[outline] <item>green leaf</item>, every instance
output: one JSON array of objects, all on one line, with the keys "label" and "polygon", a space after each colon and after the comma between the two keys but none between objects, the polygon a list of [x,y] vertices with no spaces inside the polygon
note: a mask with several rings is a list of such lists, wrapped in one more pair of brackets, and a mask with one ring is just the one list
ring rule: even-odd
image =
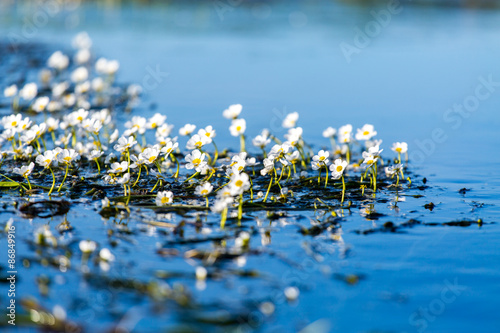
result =
[{"label": "green leaf", "polygon": [[20,184],[18,182],[8,181],[0,181],[0,187],[18,187]]}]

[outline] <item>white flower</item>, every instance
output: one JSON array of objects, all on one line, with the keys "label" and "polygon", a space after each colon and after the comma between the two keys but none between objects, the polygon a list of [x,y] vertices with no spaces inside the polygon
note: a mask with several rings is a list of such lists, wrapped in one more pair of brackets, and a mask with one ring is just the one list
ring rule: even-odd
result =
[{"label": "white flower", "polygon": [[128,173],[123,174],[123,176],[122,177],[118,177],[116,180],[117,183],[120,184],[125,184],[129,182],[130,178],[130,173],[126,172]]},{"label": "white flower", "polygon": [[338,134],[339,136],[339,142],[344,143],[348,143],[351,141],[352,135],[352,126],[350,123],[339,128]]},{"label": "white flower", "polygon": [[113,143],[118,139],[119,133],[118,129],[114,129],[116,130],[110,135],[109,139],[109,143]]},{"label": "white flower", "polygon": [[124,161],[120,162],[115,162],[111,164],[111,169],[107,171],[109,172],[107,173],[122,173],[128,170],[129,166],[128,162],[127,161]]},{"label": "white flower", "polygon": [[42,156],[42,154],[37,156],[35,161],[41,166],[45,168],[49,168],[55,159],[56,158],[56,154],[51,150],[46,150]]},{"label": "white flower", "polygon": [[191,134],[196,128],[196,125],[191,124],[187,124],[185,125],[179,129],[179,134],[182,136],[187,136]]},{"label": "white flower", "polygon": [[40,112],[44,111],[50,100],[49,101],[49,97],[43,96],[45,97],[40,97],[36,99],[32,106],[32,109],[36,112]]},{"label": "white flower", "polygon": [[5,129],[16,129],[21,122],[22,120],[22,115],[20,114],[10,114],[12,115],[4,116],[1,121],[4,128]]},{"label": "white flower", "polygon": [[16,85],[14,84],[4,89],[4,96],[7,97],[12,97],[18,94],[18,89]]},{"label": "white flower", "polygon": [[229,128],[230,131],[232,136],[238,136],[244,134],[246,129],[246,123],[245,119],[234,119],[232,122],[231,126]]},{"label": "white flower", "polygon": [[378,157],[373,155],[368,152],[363,152],[362,156],[364,159],[363,164],[364,164],[369,167],[370,166],[375,163],[378,159]]},{"label": "white flower", "polygon": [[199,149],[210,142],[211,140],[205,136],[200,136],[199,134],[195,134],[189,139],[186,145],[186,148],[190,150],[197,149]]},{"label": "white flower", "polygon": [[114,148],[114,149],[121,152],[131,148],[132,147],[137,143],[133,136],[129,136],[128,138],[121,136]]},{"label": "white flower", "polygon": [[356,140],[369,140],[377,134],[378,133],[374,130],[374,126],[370,124],[365,124],[361,129],[357,129],[356,138]]},{"label": "white flower", "polygon": [[58,161],[64,164],[68,164],[68,165],[75,160],[79,159],[79,154],[73,149],[63,149],[62,152],[57,155],[57,157]]},{"label": "white flower", "polygon": [[199,136],[208,138],[207,139],[207,143],[211,143],[213,138],[216,136],[216,132],[211,125],[206,127],[201,129],[199,129],[198,134]]},{"label": "white flower", "polygon": [[[220,213],[221,212],[228,207],[228,205],[232,203],[233,202],[233,198],[229,196],[222,196],[217,200],[215,201],[213,206],[211,208],[212,211],[216,213]],[[218,192],[221,193],[223,192]]]},{"label": "white flower", "polygon": [[91,160],[97,159],[102,156],[104,152],[99,150],[93,149],[87,156],[88,159]]},{"label": "white flower", "polygon": [[396,175],[397,174],[402,172],[403,166],[403,165],[399,163],[392,166],[387,167],[386,166],[384,170],[387,177],[392,177]]},{"label": "white flower", "polygon": [[87,117],[89,113],[89,112],[82,108],[79,109],[69,114],[65,117],[65,120],[72,126],[83,123],[83,122]]},{"label": "white flower", "polygon": [[149,165],[154,163],[158,157],[160,150],[156,147],[150,147],[152,148],[147,148],[140,154],[139,155],[140,159],[141,157],[146,161],[145,163]]},{"label": "white flower", "polygon": [[91,85],[92,89],[97,92],[101,92],[105,89],[105,85],[106,86],[104,81],[101,77],[97,77],[92,80]]},{"label": "white flower", "polygon": [[156,131],[156,136],[159,137],[166,137],[170,136],[174,126],[169,124],[164,124],[160,126],[159,126]]},{"label": "white flower", "polygon": [[240,174],[233,174],[233,175],[228,186],[231,193],[231,195],[237,195],[242,194],[242,193],[250,188],[250,184],[249,177],[246,173],[242,173]]},{"label": "white flower", "polygon": [[60,71],[63,70],[68,67],[69,63],[69,58],[60,51],[56,51],[56,52],[52,54],[49,58],[47,62],[48,67],[56,69]]},{"label": "white flower", "polygon": [[346,162],[348,161],[344,161],[339,158],[340,159],[337,159],[331,164],[329,168],[332,173],[332,176],[330,176],[334,179],[339,179],[343,174],[348,163]]},{"label": "white flower", "polygon": [[397,143],[393,143],[393,145],[391,149],[392,150],[395,152],[402,154],[402,153],[406,153],[408,150],[408,146],[406,142],[395,142]]},{"label": "white flower", "polygon": [[47,111],[52,112],[58,111],[62,110],[63,106],[61,102],[59,101],[51,101],[47,104],[46,109]]},{"label": "white flower", "polygon": [[242,110],[242,105],[240,104],[233,104],[235,105],[230,105],[227,109],[223,111],[223,117],[224,117],[228,119],[235,119],[238,117]]},{"label": "white flower", "polygon": [[296,163],[300,161],[300,152],[296,150],[289,155],[285,155],[285,158],[291,163]]},{"label": "white flower", "polygon": [[197,172],[201,172],[201,171],[203,167],[206,163],[204,160],[206,155],[198,150],[193,150],[192,152],[185,157],[186,162],[187,162],[185,166],[187,170],[188,169],[192,169],[194,168]]},{"label": "white flower", "polygon": [[32,172],[34,167],[34,163],[32,162],[27,166],[21,166],[21,168],[14,167],[13,172],[22,176],[25,178],[27,178]]},{"label": "white flower", "polygon": [[101,59],[98,59],[95,65],[96,70],[99,74],[114,75],[118,70],[120,66],[119,62],[115,60],[108,60],[104,58],[99,58]]},{"label": "white flower", "polygon": [[337,132],[337,130],[336,129],[332,127],[329,127],[325,129],[322,134],[324,136],[322,137],[329,138],[335,136],[335,135]]},{"label": "white flower", "polygon": [[379,147],[380,146],[376,145],[369,148],[368,149],[368,153],[378,158],[379,157],[383,150],[384,149],[379,149]]},{"label": "white flower", "polygon": [[80,32],[80,33],[76,35],[72,41],[72,44],[74,48],[81,49],[89,49],[92,45],[92,41],[89,36],[86,32]]},{"label": "white flower", "polygon": [[211,185],[211,184],[207,182],[203,184],[196,187],[195,191],[195,195],[196,194],[200,196],[206,196],[211,193],[213,189],[213,185]]},{"label": "white flower", "polygon": [[315,162],[321,165],[327,165],[329,162],[328,158],[330,154],[329,153],[329,152],[324,150],[320,150],[317,155],[314,155],[312,159]]},{"label": "white flower", "polygon": [[156,201],[156,205],[159,206],[165,206],[173,203],[173,193],[170,191],[162,191],[157,193]]},{"label": "white flower", "polygon": [[176,149],[177,149],[178,145],[178,143],[176,142],[170,141],[169,140],[161,150],[162,153],[165,154],[165,158],[166,157]]},{"label": "white flower", "polygon": [[298,121],[299,117],[299,116],[298,112],[293,112],[288,114],[287,114],[285,118],[282,123],[282,126],[285,128],[292,128],[296,126],[296,122]]},{"label": "white flower", "polygon": [[258,135],[252,140],[252,144],[256,147],[263,149],[271,142],[271,139],[266,136],[262,135]]},{"label": "white flower", "polygon": [[79,246],[80,250],[85,253],[89,253],[93,252],[97,248],[97,244],[93,241],[84,240],[80,241]]},{"label": "white flower", "polygon": [[136,132],[140,134],[144,134],[147,128],[146,126],[147,122],[146,118],[139,116],[134,116],[130,121],[125,122],[125,127],[129,129],[124,135],[130,135]]},{"label": "white flower", "polygon": [[71,74],[71,81],[78,83],[85,81],[88,79],[89,75],[87,68],[86,68],[82,66],[75,69]]},{"label": "white flower", "polygon": [[155,129],[163,125],[165,122],[167,118],[167,116],[159,113],[156,113],[149,119],[147,123],[147,127],[151,129]]},{"label": "white flower", "polygon": [[100,120],[92,118],[91,118],[83,121],[82,126],[82,128],[89,132],[93,133],[96,135],[98,135],[102,127],[102,123]]},{"label": "white flower", "polygon": [[33,99],[37,96],[38,92],[38,88],[36,84],[37,83],[28,83],[21,89],[19,93],[20,97],[24,99],[24,100],[28,100],[28,101]]},{"label": "white flower", "polygon": [[74,59],[77,64],[81,65],[86,63],[90,60],[91,54],[90,50],[85,48],[83,49],[81,49],[75,54]]},{"label": "white flower", "polygon": [[113,255],[109,249],[105,248],[104,248],[100,250],[99,255],[100,259],[106,261],[113,261],[115,260],[115,256]]},{"label": "white flower", "polygon": [[138,154],[140,155],[138,156],[132,154],[130,157],[133,162],[130,166],[130,168],[134,169],[138,167],[139,166],[145,165],[147,160],[146,160],[142,154]]},{"label": "white flower", "polygon": [[69,87],[69,83],[65,81],[63,82],[52,85],[52,94],[54,98],[58,98],[62,96],[66,91]]}]

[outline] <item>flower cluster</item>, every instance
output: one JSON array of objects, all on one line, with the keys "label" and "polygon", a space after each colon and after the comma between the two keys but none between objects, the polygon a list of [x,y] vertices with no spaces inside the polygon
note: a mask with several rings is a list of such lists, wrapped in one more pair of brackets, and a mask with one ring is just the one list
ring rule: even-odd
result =
[{"label": "flower cluster", "polygon": [[[354,132],[350,123],[339,128],[327,127],[322,135],[330,140],[331,149],[325,147],[314,152],[304,139],[304,130],[298,126],[299,112],[287,114],[281,125],[288,131],[282,139],[277,137],[265,128],[250,141],[258,153],[251,156],[246,151],[246,120],[240,117],[243,109],[241,104],[231,105],[221,113],[223,117],[231,120],[229,134],[240,139],[240,153],[231,153],[226,150],[220,154],[215,143],[216,131],[212,125],[198,129],[194,124],[184,124],[177,133],[186,138],[185,149],[180,149],[178,136],[173,136],[174,125],[167,123],[167,115],[157,113],[149,117],[133,116],[124,124],[125,128],[120,134],[113,121],[117,105],[124,102],[127,108],[134,108],[142,90],[137,85],[121,87],[114,82],[120,66],[117,61],[100,58],[92,64],[91,39],[84,33],[78,35],[73,42],[76,50],[72,58],[58,50],[47,59],[47,68],[42,70],[39,83],[28,83],[19,89],[15,84],[5,87],[4,97],[12,100],[13,113],[1,118],[2,131],[0,135],[1,163],[13,167],[13,178],[22,177],[27,183],[2,175],[23,188],[45,190],[52,195],[58,178],[62,177],[57,192],[62,191],[68,174],[79,175],[84,165],[86,178],[101,180],[112,188],[122,188],[128,205],[134,192],[145,191],[156,197],[156,206],[174,205],[173,182],[184,182],[186,188],[206,203],[206,208],[221,214],[221,224],[224,224],[231,208],[237,208],[237,219],[242,220],[243,205],[256,201],[266,203],[272,193],[280,193],[271,200],[285,200],[294,193],[283,185],[296,180],[304,186],[316,183],[310,174],[318,172],[317,181],[319,185],[324,174],[324,188],[328,188],[329,179],[334,180],[330,191],[335,191],[335,184],[342,185],[340,204],[343,204],[346,193],[345,178],[359,178],[358,185],[364,188],[368,179],[373,191],[377,190],[378,165],[384,165],[383,176],[397,178],[395,186],[399,186],[401,179],[405,180],[401,154],[407,154],[408,146],[403,142],[395,142],[391,148],[398,156],[391,162],[383,163],[381,144],[373,125],[366,124]],[[42,185],[49,172],[53,182],[50,188]],[[36,184],[28,179],[37,171]],[[254,190],[262,185],[266,187],[254,195]]]}]

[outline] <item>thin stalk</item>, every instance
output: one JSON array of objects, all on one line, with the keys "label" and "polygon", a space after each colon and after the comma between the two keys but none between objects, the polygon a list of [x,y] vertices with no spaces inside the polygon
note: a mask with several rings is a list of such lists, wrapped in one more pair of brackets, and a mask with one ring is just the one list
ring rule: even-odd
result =
[{"label": "thin stalk", "polygon": [[58,192],[60,192],[65,181],[69,170],[69,164],[66,164],[66,168],[65,173],[63,180],[60,185],[57,191]]}]

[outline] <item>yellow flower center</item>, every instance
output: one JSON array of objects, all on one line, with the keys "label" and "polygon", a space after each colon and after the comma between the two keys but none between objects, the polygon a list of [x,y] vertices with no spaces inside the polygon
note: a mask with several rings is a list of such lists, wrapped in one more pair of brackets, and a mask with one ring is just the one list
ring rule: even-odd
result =
[{"label": "yellow flower center", "polygon": [[157,126],[157,124],[156,123],[152,123],[151,126],[152,128],[156,128]]},{"label": "yellow flower center", "polygon": [[17,121],[13,121],[11,125],[13,126],[17,126]]},{"label": "yellow flower center", "polygon": [[241,126],[237,126],[236,129],[237,131],[241,131]]},{"label": "yellow flower center", "polygon": [[340,165],[336,167],[336,171],[339,172],[341,172],[343,169],[344,168]]},{"label": "yellow flower center", "polygon": [[171,152],[173,148],[168,148],[167,151],[167,153],[170,153]]},{"label": "yellow flower center", "polygon": [[204,195],[208,193],[208,190],[204,189],[201,191],[202,196],[203,195]]},{"label": "yellow flower center", "polygon": [[124,170],[121,168],[123,167],[119,167],[115,170],[120,171]]},{"label": "yellow flower center", "polygon": [[77,119],[78,121],[82,121],[83,119],[83,117],[82,116],[78,116]]},{"label": "yellow flower center", "polygon": [[199,141],[195,143],[195,146],[200,147],[203,145],[201,141]]},{"label": "yellow flower center", "polygon": [[395,151],[399,153],[403,150],[402,149],[401,147],[398,147],[394,150],[397,150]]},{"label": "yellow flower center", "polygon": [[162,197],[161,199],[161,203],[163,204],[168,203],[170,202],[170,198],[165,196],[166,197]]},{"label": "yellow flower center", "polygon": [[211,136],[210,132],[206,132],[205,134],[208,138],[209,137]]},{"label": "yellow flower center", "polygon": [[239,171],[243,170],[243,166],[239,166],[238,171]]},{"label": "yellow flower center", "polygon": [[152,162],[156,159],[156,156],[152,156],[149,158],[149,162],[153,163]]},{"label": "yellow flower center", "polygon": [[324,161],[325,160],[325,156],[320,156],[319,159],[320,161]]},{"label": "yellow flower center", "polygon": [[195,165],[197,165],[201,163],[201,160],[198,158],[195,159],[191,162]]},{"label": "yellow flower center", "polygon": [[46,159],[45,162],[46,164],[50,164],[51,162],[51,160],[50,159]]},{"label": "yellow flower center", "polygon": [[63,158],[66,162],[70,162],[71,161],[71,157],[69,156],[67,156]]},{"label": "yellow flower center", "polygon": [[235,183],[235,184],[237,187],[241,187],[243,185],[243,181],[241,180],[237,180]]},{"label": "yellow flower center", "polygon": [[363,134],[365,136],[369,135],[369,131],[364,131]]}]

